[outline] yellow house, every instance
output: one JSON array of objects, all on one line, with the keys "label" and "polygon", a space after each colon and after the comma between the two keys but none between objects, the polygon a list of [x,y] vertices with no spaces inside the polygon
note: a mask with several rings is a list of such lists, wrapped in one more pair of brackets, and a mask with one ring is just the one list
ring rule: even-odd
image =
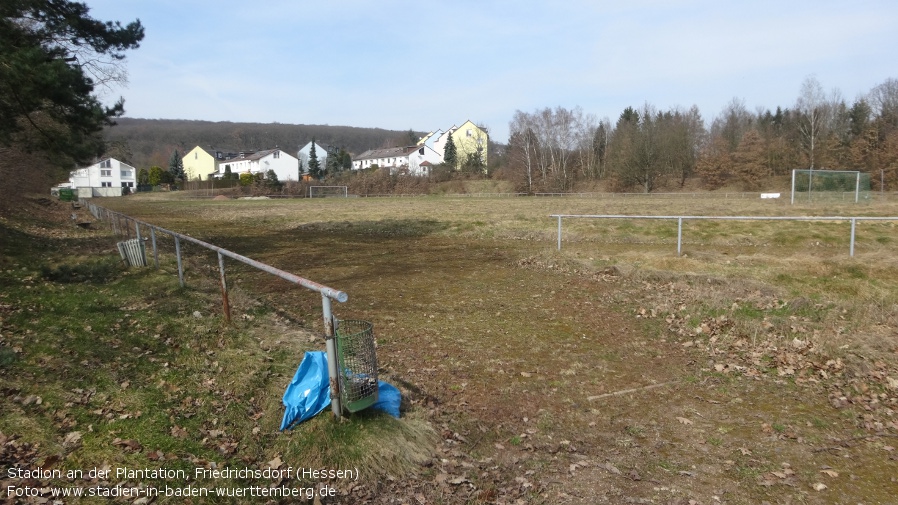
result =
[{"label": "yellow house", "polygon": [[215,172],[217,167],[217,161],[214,155],[200,146],[197,146],[182,157],[183,166],[184,166],[185,179],[190,181],[197,180],[208,180],[211,174]]},{"label": "yellow house", "polygon": [[468,120],[456,129],[452,130],[452,138],[456,148],[458,163],[460,165],[466,163],[470,156],[476,156],[479,154],[484,170],[486,170],[488,155],[488,131],[479,127],[469,120]]}]

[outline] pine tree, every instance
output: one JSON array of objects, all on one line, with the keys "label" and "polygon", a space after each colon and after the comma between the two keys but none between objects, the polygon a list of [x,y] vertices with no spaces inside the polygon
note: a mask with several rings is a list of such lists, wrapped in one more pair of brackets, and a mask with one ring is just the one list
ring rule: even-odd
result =
[{"label": "pine tree", "polygon": [[450,165],[455,168],[457,164],[457,152],[455,144],[452,137],[452,134],[450,133],[446,142],[444,149],[444,163]]},{"label": "pine tree", "polygon": [[183,164],[183,161],[177,149],[173,152],[169,162],[169,171],[172,177],[176,181],[183,180],[185,176]]},{"label": "pine tree", "polygon": [[64,0],[4,0],[0,7],[0,115],[0,146],[17,146],[26,150],[46,153],[59,166],[85,163],[104,152],[102,129],[125,111],[121,99],[111,107],[105,107],[95,93],[95,86],[125,80],[125,75],[121,65],[126,50],[136,49],[144,36],[144,29],[138,20],[123,26],[118,22],[102,22],[89,16],[89,8],[83,3]]},{"label": "pine tree", "polygon": [[313,138],[310,150],[308,166],[308,172],[311,177],[319,181],[323,176],[323,175],[317,155],[316,150],[315,141]]}]

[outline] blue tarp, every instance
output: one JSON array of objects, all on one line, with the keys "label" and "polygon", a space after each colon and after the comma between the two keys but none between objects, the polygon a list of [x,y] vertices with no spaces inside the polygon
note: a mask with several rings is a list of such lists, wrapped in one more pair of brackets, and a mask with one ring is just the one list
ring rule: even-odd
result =
[{"label": "blue tarp", "polygon": [[[285,411],[280,430],[288,429],[318,414],[330,405],[330,396],[327,361],[327,355],[321,351],[307,351],[283,397]],[[401,394],[397,388],[383,381],[378,381],[378,400],[371,408],[385,412],[398,419],[400,413]]]}]

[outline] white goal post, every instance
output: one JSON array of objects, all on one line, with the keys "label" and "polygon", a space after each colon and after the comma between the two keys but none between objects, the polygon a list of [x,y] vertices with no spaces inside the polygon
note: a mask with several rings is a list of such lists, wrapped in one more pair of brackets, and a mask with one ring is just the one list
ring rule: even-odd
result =
[{"label": "white goal post", "polygon": [[309,186],[308,194],[309,198],[322,197],[348,197],[348,186]]},{"label": "white goal post", "polygon": [[869,198],[870,184],[869,175],[859,171],[841,170],[835,170],[793,169],[791,184],[791,204],[795,203],[797,194],[807,193],[807,201],[812,201],[815,194],[818,199],[823,195],[838,195],[843,199],[846,194],[856,203],[860,201],[862,191],[864,200]]}]

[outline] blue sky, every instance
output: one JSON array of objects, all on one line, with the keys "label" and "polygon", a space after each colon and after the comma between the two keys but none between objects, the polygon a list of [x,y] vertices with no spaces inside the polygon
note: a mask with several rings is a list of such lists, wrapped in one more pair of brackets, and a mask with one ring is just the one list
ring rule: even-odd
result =
[{"label": "blue sky", "polygon": [[126,22],[139,18],[147,31],[140,49],[128,53],[129,86],[108,92],[108,101],[125,96],[127,117],[270,123],[321,124],[427,131],[471,120],[489,126],[493,140],[506,142],[509,122],[516,109],[529,112],[546,107],[581,107],[584,112],[615,120],[624,108],[648,103],[659,109],[697,105],[708,123],[734,98],[743,100],[748,109],[794,106],[802,81],[813,75],[827,91],[838,89],[848,103],[889,78],[898,78],[898,3],[893,0],[779,0],[489,1],[430,2],[341,0],[306,2],[291,0],[84,0],[96,19]]}]

